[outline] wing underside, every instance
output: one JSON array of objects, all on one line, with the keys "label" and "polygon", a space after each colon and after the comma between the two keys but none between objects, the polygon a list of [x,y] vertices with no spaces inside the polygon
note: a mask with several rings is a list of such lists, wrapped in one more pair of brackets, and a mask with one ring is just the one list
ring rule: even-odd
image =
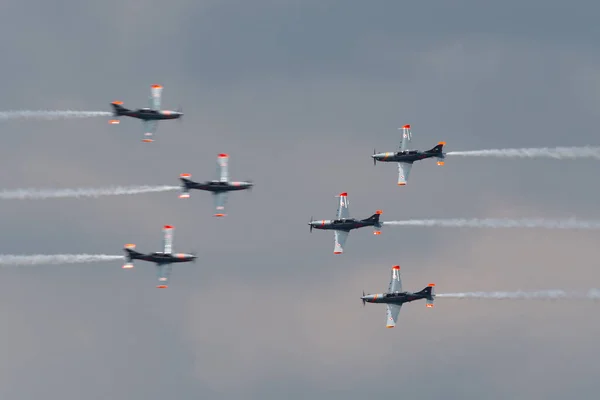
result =
[{"label": "wing underside", "polygon": [[347,193],[342,193],[337,197],[339,197],[338,210],[337,208],[336,217],[338,219],[345,219],[350,217],[349,210],[349,204],[347,196]]},{"label": "wing underside", "polygon": [[225,206],[227,202],[228,196],[227,192],[219,192],[213,194],[214,198],[215,214],[215,216],[224,216],[225,214]]},{"label": "wing underside", "polygon": [[334,231],[335,237],[334,254],[339,254],[343,253],[344,249],[345,243],[349,234],[349,232],[345,231],[336,230]]},{"label": "wing underside", "polygon": [[413,164],[411,163],[399,162],[398,165],[398,185],[401,186],[406,185],[408,180],[411,169]]},{"label": "wing underside", "polygon": [[155,84],[151,86],[150,107],[151,108],[155,110],[160,110],[161,104],[161,98],[163,87],[160,85]]},{"label": "wing underside", "polygon": [[143,123],[144,135],[143,141],[147,142],[151,142],[153,141],[153,137],[156,132],[158,121],[156,120],[145,120],[141,122]]},{"label": "wing underside", "polygon": [[171,226],[167,225],[163,228],[164,237],[163,242],[163,250],[164,254],[171,254],[172,252],[173,236],[173,229],[175,229]]},{"label": "wing underside", "polygon": [[400,147],[400,151],[404,151],[408,149],[409,144],[412,138],[411,128],[410,125],[406,125],[401,128],[402,132],[402,135]]},{"label": "wing underside", "polygon": [[217,163],[217,175],[220,182],[228,182],[228,162],[229,156],[226,154],[221,154],[218,156]]},{"label": "wing underside", "polygon": [[157,287],[160,288],[166,288],[168,284],[172,269],[172,268],[171,264],[160,264],[158,265],[157,266],[157,275],[158,283]]},{"label": "wing underside", "polygon": [[401,305],[391,304],[386,304],[387,308],[387,312],[386,327],[388,328],[392,328],[396,326],[397,320],[401,307]]},{"label": "wing underside", "polygon": [[402,283],[400,273],[400,267],[395,265],[392,269],[391,273],[391,277],[388,289],[388,293],[401,292],[402,290]]}]

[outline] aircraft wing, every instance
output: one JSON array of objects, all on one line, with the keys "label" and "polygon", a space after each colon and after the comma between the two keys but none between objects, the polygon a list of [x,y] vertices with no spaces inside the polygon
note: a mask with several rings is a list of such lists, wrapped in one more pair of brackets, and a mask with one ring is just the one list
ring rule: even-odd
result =
[{"label": "aircraft wing", "polygon": [[153,136],[155,133],[157,128],[158,122],[157,120],[143,120],[144,136],[143,141],[146,142],[152,142],[153,140]]},{"label": "aircraft wing", "polygon": [[164,235],[163,246],[163,250],[164,254],[171,254],[172,252],[173,236],[173,230],[174,230],[173,226],[167,225],[165,225],[163,229]]},{"label": "aircraft wing", "polygon": [[391,278],[388,289],[388,293],[399,292],[403,291],[402,290],[402,284],[400,274],[400,267],[397,265],[392,267],[391,276]]},{"label": "aircraft wing", "polygon": [[408,149],[408,146],[412,138],[411,128],[410,125],[405,125],[401,128],[402,132],[402,135],[400,147],[400,151],[404,151]]},{"label": "aircraft wing", "polygon": [[161,96],[163,88],[161,85],[155,84],[151,86],[150,108],[154,110],[160,110],[161,104]]},{"label": "aircraft wing", "polygon": [[401,305],[391,304],[386,304],[387,308],[387,313],[386,328],[392,328],[396,326],[398,316],[401,308]]},{"label": "aircraft wing", "polygon": [[399,162],[398,165],[398,186],[402,186],[406,185],[408,180],[409,176],[413,163]]},{"label": "aircraft wing", "polygon": [[337,220],[338,219],[342,219],[349,218],[349,205],[346,192],[345,192],[338,195],[339,199],[338,207],[336,215]]},{"label": "aircraft wing", "polygon": [[226,154],[219,154],[217,161],[217,175],[218,179],[222,182],[227,182],[228,180],[228,162],[229,156]]},{"label": "aircraft wing", "polygon": [[158,283],[157,288],[167,288],[172,268],[171,264],[158,264],[157,267],[157,273]]},{"label": "aircraft wing", "polygon": [[228,193],[226,192],[217,192],[213,194],[214,198],[215,212],[215,216],[225,216],[225,207],[228,197]]},{"label": "aircraft wing", "polygon": [[335,238],[334,254],[339,254],[343,253],[343,249],[346,241],[349,234],[350,233],[346,231],[334,230]]}]

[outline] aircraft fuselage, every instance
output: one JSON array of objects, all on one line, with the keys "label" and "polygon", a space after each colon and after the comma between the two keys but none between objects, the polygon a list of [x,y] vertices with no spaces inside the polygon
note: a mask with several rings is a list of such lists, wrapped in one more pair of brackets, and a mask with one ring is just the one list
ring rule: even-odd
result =
[{"label": "aircraft fuselage", "polygon": [[352,218],[347,219],[331,220],[319,220],[311,221],[310,225],[315,229],[330,230],[335,230],[348,231],[368,226],[378,226],[381,224],[377,221],[363,220],[359,220]]},{"label": "aircraft fuselage", "polygon": [[192,254],[178,253],[167,254],[160,252],[156,252],[148,254],[140,253],[130,249],[126,249],[127,257],[129,261],[136,260],[146,261],[151,262],[162,265],[163,264],[170,264],[175,263],[190,262],[196,259],[198,257]]},{"label": "aircraft fuselage", "polygon": [[241,182],[224,182],[218,181],[196,182],[190,180],[185,178],[180,178],[184,186],[187,190],[193,189],[202,190],[213,192],[223,192],[243,190],[251,188],[253,185],[253,183],[240,181]]},{"label": "aircraft fuselage", "polygon": [[143,120],[161,120],[176,119],[182,117],[183,113],[177,111],[167,110],[140,109],[134,110],[120,111],[117,116],[126,116],[135,118]]},{"label": "aircraft fuselage", "polygon": [[370,303],[380,303],[401,305],[401,304],[421,299],[427,299],[431,297],[430,295],[423,293],[398,292],[396,293],[391,293],[369,294],[362,297],[363,300]]},{"label": "aircraft fuselage", "polygon": [[423,152],[414,150],[408,150],[410,151],[398,152],[387,152],[375,154],[371,157],[377,161],[384,162],[401,162],[410,163],[428,158],[435,157],[443,158],[444,156],[439,153],[434,153],[427,151]]}]

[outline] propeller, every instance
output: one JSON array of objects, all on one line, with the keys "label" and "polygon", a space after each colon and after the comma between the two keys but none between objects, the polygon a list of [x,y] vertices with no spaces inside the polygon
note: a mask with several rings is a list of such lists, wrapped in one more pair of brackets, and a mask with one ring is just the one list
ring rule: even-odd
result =
[{"label": "propeller", "polygon": [[376,151],[375,147],[374,149],[373,156],[373,160],[374,166],[376,165],[376,161],[377,161],[375,157]]},{"label": "propeller", "polygon": [[254,185],[252,180],[246,180],[246,182],[247,182],[251,185],[248,188],[249,192],[250,190],[251,192]]},{"label": "propeller", "polygon": [[361,299],[363,304],[363,308],[365,306],[366,302],[365,298],[364,300],[365,294],[364,289],[363,291],[362,297]]},{"label": "propeller", "polygon": [[197,251],[196,253],[195,251],[191,253],[192,257],[193,255],[194,257],[192,261],[194,263],[196,263],[197,257]]},{"label": "propeller", "polygon": [[182,114],[178,118],[180,123],[182,122],[183,114],[182,106],[180,105],[179,104],[177,111]]},{"label": "propeller", "polygon": [[313,223],[312,225],[313,221],[313,218],[312,215],[309,223],[310,228],[310,232],[312,233],[313,227]]}]

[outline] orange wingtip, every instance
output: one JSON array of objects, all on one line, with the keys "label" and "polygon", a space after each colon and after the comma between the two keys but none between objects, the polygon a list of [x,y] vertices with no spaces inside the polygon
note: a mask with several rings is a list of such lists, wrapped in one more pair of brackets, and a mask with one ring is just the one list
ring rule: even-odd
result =
[{"label": "orange wingtip", "polygon": [[334,251],[334,254],[342,254],[342,252],[340,251]]},{"label": "orange wingtip", "polygon": [[348,196],[347,192],[342,192],[344,193],[340,193],[339,196],[340,197],[346,197]]},{"label": "orange wingtip", "polygon": [[112,104],[116,105],[120,105],[124,104],[123,101],[113,101]]},{"label": "orange wingtip", "polygon": [[378,210],[377,209],[376,214],[380,215],[384,212],[382,210]]},{"label": "orange wingtip", "polygon": [[191,174],[187,173],[183,173],[179,175],[181,176],[179,177],[187,178],[191,177]]},{"label": "orange wingtip", "polygon": [[118,124],[121,122],[118,120],[109,120],[109,124]]},{"label": "orange wingtip", "polygon": [[157,89],[159,88],[163,88],[164,87],[158,84],[154,84],[150,87]]},{"label": "orange wingtip", "polygon": [[162,228],[165,229],[173,229],[174,227],[170,225],[166,225]]},{"label": "orange wingtip", "polygon": [[376,235],[380,235],[381,233],[381,231],[374,231],[373,234]]},{"label": "orange wingtip", "polygon": [[150,143],[154,141],[153,139],[144,139],[141,141],[148,143]]},{"label": "orange wingtip", "polygon": [[136,247],[136,245],[134,244],[127,244],[126,243],[125,248],[132,249]]},{"label": "orange wingtip", "polygon": [[438,161],[437,164],[439,166],[444,166],[444,162],[442,161]]},{"label": "orange wingtip", "polygon": [[395,270],[400,270],[400,266],[398,265],[396,265],[391,268]]},{"label": "orange wingtip", "polygon": [[434,306],[434,304],[426,304],[426,307],[429,308],[433,308]]},{"label": "orange wingtip", "polygon": [[160,289],[168,288],[168,286],[166,285],[157,285],[156,288],[162,288]]},{"label": "orange wingtip", "polygon": [[408,125],[404,125],[403,128],[406,129],[410,129],[411,127],[411,125],[407,124]]},{"label": "orange wingtip", "polygon": [[217,156],[220,158],[225,158],[229,157],[229,155],[225,153],[222,153]]},{"label": "orange wingtip", "polygon": [[447,142],[441,141],[443,142],[439,142],[438,145],[442,145],[442,146],[447,144],[445,143]]},{"label": "orange wingtip", "polygon": [[394,325],[387,325],[386,328],[394,328]]},{"label": "orange wingtip", "polygon": [[131,269],[135,267],[131,264],[126,264],[122,266],[122,269]]},{"label": "orange wingtip", "polygon": [[398,183],[398,186],[404,186],[407,184],[405,183]]},{"label": "orange wingtip", "polygon": [[428,287],[435,287],[435,283],[430,283],[429,285],[428,283]]},{"label": "orange wingtip", "polygon": [[226,215],[222,213],[218,213],[213,215],[216,217],[223,217]]},{"label": "orange wingtip", "polygon": [[183,199],[188,198],[190,198],[190,195],[188,194],[181,194],[180,193],[179,198]]}]

